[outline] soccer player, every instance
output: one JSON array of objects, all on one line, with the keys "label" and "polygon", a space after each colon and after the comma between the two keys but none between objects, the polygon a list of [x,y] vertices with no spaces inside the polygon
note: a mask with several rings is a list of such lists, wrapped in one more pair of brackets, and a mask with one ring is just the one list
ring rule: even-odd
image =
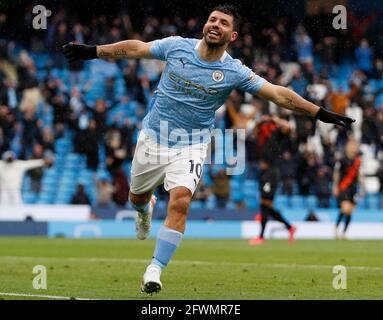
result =
[{"label": "soccer player", "polygon": [[[336,239],[346,239],[346,233],[351,220],[352,214],[357,202],[358,184],[360,188],[360,196],[363,197],[364,193],[364,180],[360,171],[361,159],[358,142],[353,138],[350,137],[345,147],[345,156],[336,162],[334,170],[333,181],[333,195],[337,198],[340,209],[340,212],[337,219],[335,229],[335,235]],[[339,235],[338,228],[342,220],[344,220],[344,224],[343,233]]]},{"label": "soccer player", "polygon": [[260,235],[248,241],[250,245],[259,245],[264,243],[264,233],[269,215],[277,221],[281,222],[285,226],[289,233],[289,244],[293,243],[296,228],[288,223],[278,210],[273,207],[273,201],[275,193],[277,189],[279,178],[279,160],[283,141],[284,143],[291,131],[291,126],[287,121],[276,116],[264,115],[257,124],[255,130],[257,131],[258,141],[257,147],[259,159],[259,186],[261,197],[261,228]]},{"label": "soccer player", "polygon": [[[169,192],[168,212],[164,224],[159,231],[152,261],[144,274],[141,289],[148,293],[157,292],[163,288],[159,277],[180,244],[185,230],[185,225],[191,199],[200,179],[207,148],[206,138],[213,128],[215,112],[225,101],[234,88],[251,93],[272,101],[282,107],[309,115],[325,122],[348,126],[353,120],[326,110],[307,101],[289,89],[269,83],[226,52],[227,47],[237,39],[240,17],[235,7],[228,5],[221,5],[213,9],[204,26],[202,39],[191,39],[175,36],[153,41],[148,43],[137,40],[126,40],[112,44],[95,46],[69,43],[63,47],[63,51],[68,60],[104,58],[127,59],[136,59],[141,58],[165,60],[166,65],[151,103],[150,110],[143,121],[143,127],[139,136],[132,164],[130,198],[132,205],[137,211],[136,227],[138,239],[146,239],[150,230],[152,212],[156,200],[153,194],[156,186],[164,182],[165,189]],[[141,161],[143,157],[150,160]],[[195,134],[199,130],[204,133]]]}]

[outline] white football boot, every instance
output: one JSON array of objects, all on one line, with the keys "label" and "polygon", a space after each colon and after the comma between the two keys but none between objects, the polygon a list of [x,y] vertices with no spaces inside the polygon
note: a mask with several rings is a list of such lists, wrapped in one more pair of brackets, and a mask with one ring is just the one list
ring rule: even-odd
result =
[{"label": "white football boot", "polygon": [[152,294],[153,292],[158,293],[162,288],[162,284],[160,280],[161,270],[159,266],[154,264],[150,264],[147,268],[145,273],[144,273],[141,285],[141,292],[149,294]]},{"label": "white football boot", "polygon": [[136,214],[136,237],[140,240],[145,240],[149,234],[151,229],[151,223],[153,210],[155,206],[157,198],[153,195],[150,201],[150,203],[148,213],[141,213],[137,211]]}]

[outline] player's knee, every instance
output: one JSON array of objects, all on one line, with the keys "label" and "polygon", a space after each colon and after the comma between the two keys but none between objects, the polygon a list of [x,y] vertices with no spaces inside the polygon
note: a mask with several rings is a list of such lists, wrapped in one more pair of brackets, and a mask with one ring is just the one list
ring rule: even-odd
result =
[{"label": "player's knee", "polygon": [[189,196],[181,196],[171,200],[169,203],[169,209],[175,212],[180,215],[187,215],[189,208],[191,200]]},{"label": "player's knee", "polygon": [[139,205],[148,203],[150,201],[152,193],[138,194],[140,195],[135,194],[131,192],[129,192],[129,198],[132,204],[134,204]]}]

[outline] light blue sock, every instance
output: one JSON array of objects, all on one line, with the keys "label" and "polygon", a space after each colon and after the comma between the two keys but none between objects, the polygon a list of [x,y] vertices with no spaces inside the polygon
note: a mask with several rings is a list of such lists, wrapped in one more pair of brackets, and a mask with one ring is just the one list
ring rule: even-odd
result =
[{"label": "light blue sock", "polygon": [[157,238],[155,250],[153,256],[152,263],[158,265],[161,269],[165,268],[168,263],[172,257],[175,251],[179,245],[182,239],[183,235],[182,233],[172,229],[168,228],[162,225],[158,233]]}]

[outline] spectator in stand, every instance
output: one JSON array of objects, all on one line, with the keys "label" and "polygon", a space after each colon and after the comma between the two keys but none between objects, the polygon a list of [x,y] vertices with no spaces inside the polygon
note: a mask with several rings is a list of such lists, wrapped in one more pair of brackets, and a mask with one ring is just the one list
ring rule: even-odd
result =
[{"label": "spectator in stand", "polygon": [[85,135],[87,129],[88,129],[89,125],[90,117],[89,113],[85,110],[82,110],[78,116],[77,118],[73,112],[70,116],[70,122],[74,132],[73,140],[74,150],[77,153],[84,154],[85,142],[86,144]]},{"label": "spectator in stand", "polygon": [[134,134],[136,130],[136,126],[133,124],[129,118],[125,119],[124,124],[120,130],[122,139],[122,148],[126,150],[126,160],[128,161],[132,161],[135,147],[135,145],[133,141]]},{"label": "spectator in stand", "polygon": [[322,166],[320,167],[319,167],[315,181],[315,191],[318,201],[318,206],[321,208],[329,208],[330,206],[330,201],[331,191],[330,184],[332,179],[331,174],[331,172],[328,167]]},{"label": "spectator in stand", "polygon": [[228,176],[227,176],[224,168],[220,168],[215,174],[213,171],[210,166],[210,170],[209,173],[211,178],[213,182],[212,187],[212,193],[215,195],[216,199],[216,207],[224,209],[226,206],[230,198],[230,181]]},{"label": "spectator in stand", "polygon": [[306,153],[302,155],[298,166],[299,170],[297,172],[297,179],[299,190],[299,194],[306,196],[310,194],[314,194],[313,185],[316,178],[317,166],[317,159],[314,153],[310,152],[306,152]]},{"label": "spectator in stand", "polygon": [[306,31],[306,30],[303,25],[299,25],[296,30],[295,34],[294,35],[295,46],[297,54],[298,60],[301,64],[305,65],[309,65],[313,63],[313,44],[312,40]]},{"label": "spectator in stand", "polygon": [[113,178],[113,186],[115,191],[113,195],[113,200],[116,205],[121,206],[125,206],[128,201],[129,190],[130,190],[127,176],[126,175],[122,168],[118,168],[120,169],[117,169]]},{"label": "spectator in stand", "polygon": [[373,66],[372,62],[373,58],[373,52],[366,38],[362,38],[364,39],[361,39],[359,47],[355,50],[355,56],[358,68],[364,72],[368,75],[372,72]]},{"label": "spectator in stand", "polygon": [[55,31],[53,45],[54,47],[52,48],[54,53],[54,63],[57,69],[64,69],[67,65],[66,61],[57,49],[57,48],[61,48],[64,44],[69,42],[71,40],[70,37],[70,32],[68,32],[68,28],[67,24],[63,21],[60,21],[57,26],[57,27]]},{"label": "spectator in stand", "polygon": [[15,109],[18,105],[18,96],[16,91],[17,85],[16,81],[14,80],[8,79],[4,79],[3,82],[3,86],[1,86],[0,91],[0,105],[6,105],[10,107],[11,109]]},{"label": "spectator in stand", "polygon": [[[83,77],[84,61],[79,60],[71,63],[70,62],[68,67],[70,72],[70,79],[69,77],[70,84],[72,88],[79,85],[84,81]],[[76,43],[82,43],[86,42],[86,35],[84,31],[84,27],[79,23],[76,23],[73,28],[72,30],[73,42]]]},{"label": "spectator in stand", "polygon": [[42,139],[41,143],[44,151],[48,151],[54,152],[55,150],[54,143],[55,141],[54,136],[50,127],[44,127],[42,130]]},{"label": "spectator in stand", "polygon": [[33,107],[32,108],[34,112],[37,105],[37,103],[42,99],[40,90],[38,86],[39,84],[36,75],[37,71],[33,60],[32,59],[25,50],[22,50],[19,55],[17,68],[18,90],[18,94],[22,97],[20,103],[19,110],[24,112],[26,105]]},{"label": "spectator in stand", "polygon": [[83,184],[79,183],[77,186],[77,189],[75,193],[72,197],[70,202],[71,204],[80,205],[91,205],[91,201],[90,201],[89,197],[85,191],[85,188]]},{"label": "spectator in stand", "polygon": [[335,70],[336,51],[337,40],[335,37],[329,36],[325,36],[317,46],[316,48],[321,58],[321,61],[323,65],[323,67],[328,73],[333,74],[334,74]]},{"label": "spectator in stand", "polygon": [[205,184],[203,180],[204,179],[200,179],[199,183],[195,192],[193,196],[193,200],[200,201],[204,204],[206,203],[210,195],[210,191],[208,187]]},{"label": "spectator in stand", "polygon": [[363,121],[362,126],[362,143],[369,144],[369,145],[373,144],[378,145],[380,144],[380,140],[379,133],[381,132],[381,128],[379,128],[379,122],[378,122],[376,109],[372,106],[368,106],[364,111]]},{"label": "spectator in stand", "polygon": [[100,137],[106,133],[107,128],[106,123],[108,110],[109,112],[111,108],[110,107],[107,111],[106,102],[104,99],[97,99],[96,102],[94,109],[92,108],[88,108],[88,109],[92,114],[93,118],[95,121],[98,134]]},{"label": "spectator in stand", "polygon": [[81,112],[85,109],[86,109],[86,104],[83,98],[82,98],[80,90],[76,87],[73,87],[71,91],[71,96],[69,101],[70,111],[73,116],[78,117]]},{"label": "spectator in stand", "polygon": [[66,101],[64,94],[61,93],[57,93],[52,96],[48,101],[48,103],[52,106],[53,110],[53,122],[55,129],[55,138],[59,138],[63,137],[65,128],[65,124],[69,122],[70,112],[70,108],[67,102]]},{"label": "spectator in stand", "polygon": [[15,134],[15,126],[16,120],[14,115],[11,111],[8,106],[3,105],[2,107],[0,104],[0,127],[2,132],[1,137],[2,144],[0,144],[1,148],[4,152],[10,149],[10,145],[13,138]]},{"label": "spectator in stand", "polygon": [[335,112],[342,114],[345,114],[346,110],[349,106],[350,102],[350,99],[356,94],[355,89],[350,91],[351,92],[345,92],[343,87],[344,86],[340,85],[337,91],[332,91],[329,96],[330,102],[332,106],[332,111]]},{"label": "spectator in stand", "polygon": [[126,150],[122,149],[117,149],[119,150],[114,150],[112,154],[108,155],[106,159],[106,167],[109,173],[114,177],[119,170],[121,169],[123,164],[126,157]]},{"label": "spectator in stand", "polygon": [[253,129],[250,133],[246,138],[245,142],[246,146],[246,175],[247,179],[256,179],[257,177],[258,163],[257,136],[257,131]]},{"label": "spectator in stand", "polygon": [[295,180],[296,174],[296,167],[295,160],[294,160],[290,151],[285,151],[282,155],[282,163],[280,166],[280,172],[282,183],[282,193],[288,195],[292,195],[293,193],[293,188]]},{"label": "spectator in stand", "polygon": [[84,135],[84,140],[83,151],[86,157],[87,164],[87,168],[93,171],[96,171],[98,167],[99,163],[99,144],[100,136],[97,127],[96,121],[92,119],[92,120],[89,121],[89,125],[87,129],[85,130]]},{"label": "spectator in stand", "polygon": [[[29,171],[30,181],[30,187],[32,191],[33,192],[39,194],[41,190],[41,182],[43,175],[43,169],[42,167],[38,167]],[[31,155],[30,160],[34,160],[43,158],[44,152],[44,150],[41,144],[35,144],[33,147],[32,157]]]},{"label": "spectator in stand", "polygon": [[12,151],[8,151],[3,154],[3,160],[0,161],[0,205],[22,205],[22,201],[21,190],[23,177],[26,171],[33,169],[38,168],[45,166],[49,166],[53,163],[52,159],[48,159],[29,160],[25,161],[16,159],[16,154]]},{"label": "spectator in stand", "polygon": [[379,151],[383,151],[383,106],[382,106],[380,111],[377,114],[377,130],[378,128],[377,137],[377,154]]},{"label": "spectator in stand", "polygon": [[298,68],[294,70],[293,76],[290,82],[290,84],[293,90],[301,96],[304,97],[306,96],[306,90],[308,83],[307,79],[303,76],[301,70]]},{"label": "spectator in stand", "polygon": [[9,149],[9,144],[6,140],[6,135],[5,137],[4,131],[2,127],[0,127],[0,154],[2,154],[7,150]]},{"label": "spectator in stand", "polygon": [[115,191],[115,188],[111,185],[106,177],[101,177],[97,183],[97,205],[101,207],[109,207],[112,203],[112,198]]},{"label": "spectator in stand", "polygon": [[22,152],[23,158],[28,158],[32,152],[33,144],[42,140],[40,126],[41,128],[41,121],[38,120],[34,112],[30,109],[24,112],[24,116],[22,120],[22,125],[23,129],[22,134],[22,142],[23,150]]},{"label": "spectator in stand", "polygon": [[381,161],[380,159],[380,164],[379,169],[377,174],[379,181],[380,186],[379,190],[380,194],[380,208],[383,208],[383,158]]}]

